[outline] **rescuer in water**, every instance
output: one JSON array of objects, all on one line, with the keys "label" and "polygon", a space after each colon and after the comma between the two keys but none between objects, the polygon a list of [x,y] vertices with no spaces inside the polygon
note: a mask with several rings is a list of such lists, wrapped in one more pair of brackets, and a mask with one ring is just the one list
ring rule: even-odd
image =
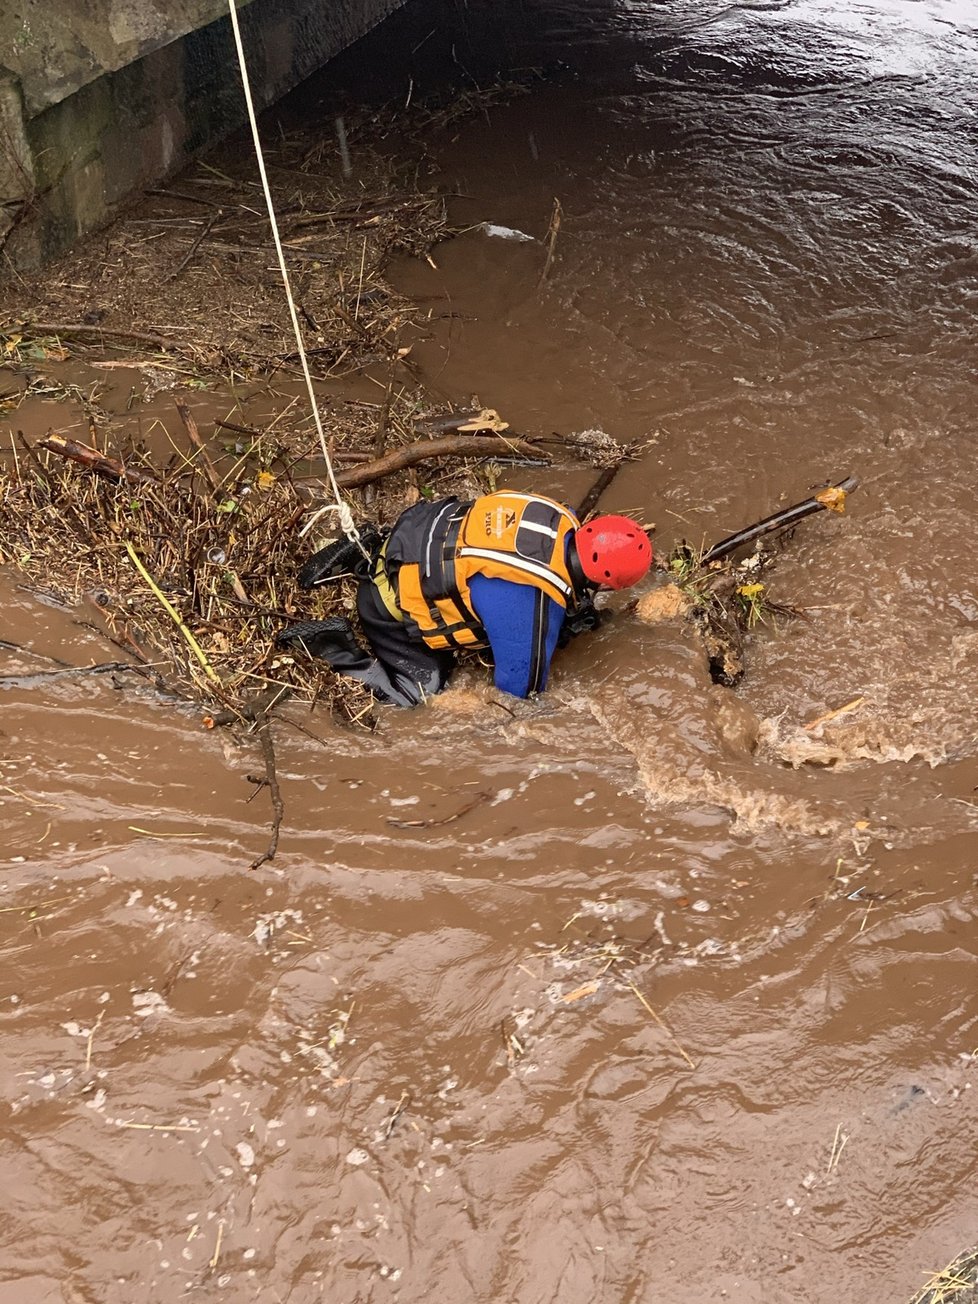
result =
[{"label": "rescuer in water", "polygon": [[[545,497],[502,490],[466,503],[453,498],[415,504],[402,514],[368,563],[362,559],[356,606],[371,652],[362,649],[344,617],[298,624],[279,635],[279,645],[302,647],[340,673],[363,683],[379,701],[400,706],[414,706],[447,686],[458,650],[488,648],[493,658],[495,687],[522,699],[545,688],[553,652],[575,634],[597,626],[593,595],[598,588],[623,589],[641,580],[651,567],[652,549],[645,531],[633,521],[617,514],[595,517],[582,526],[572,511]],[[349,569],[356,547],[343,541],[321,550],[299,570],[299,587],[313,588]]]}]

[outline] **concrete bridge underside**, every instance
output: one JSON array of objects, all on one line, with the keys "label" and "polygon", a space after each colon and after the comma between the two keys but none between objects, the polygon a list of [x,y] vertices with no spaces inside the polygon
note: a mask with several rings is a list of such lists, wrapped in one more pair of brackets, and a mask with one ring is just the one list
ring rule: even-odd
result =
[{"label": "concrete bridge underside", "polygon": [[[59,0],[9,0],[0,7],[0,248],[15,266],[34,267],[106,221],[126,198],[180,168],[195,153],[242,124],[244,108],[226,0],[89,0],[84,4]],[[274,102],[405,2],[401,0],[237,0],[255,98],[261,107]]]}]

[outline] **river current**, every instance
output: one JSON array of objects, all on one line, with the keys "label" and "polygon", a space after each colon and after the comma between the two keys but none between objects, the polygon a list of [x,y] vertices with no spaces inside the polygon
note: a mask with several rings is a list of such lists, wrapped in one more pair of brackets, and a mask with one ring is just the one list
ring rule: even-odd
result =
[{"label": "river current", "polygon": [[[451,307],[412,356],[449,399],[477,395],[525,432],[598,429],[647,446],[601,501],[655,523],[657,550],[711,541],[850,472],[862,481],[842,517],[828,512],[800,526],[769,577],[771,597],[804,608],[806,618],[758,627],[737,689],[713,685],[704,651],[681,621],[644,626],[616,599],[614,620],[561,655],[546,697],[500,711],[476,669],[423,711],[384,713],[373,736],[316,721],[329,746],[290,733],[278,757],[289,816],[277,860],[254,875],[244,868],[265,837],[265,811],[241,796],[255,759],[152,700],[122,700],[105,681],[5,682],[0,720],[0,985],[3,1304],[169,1304],[178,1300],[528,1304],[823,1304],[836,1299],[904,1302],[975,1236],[978,845],[978,576],[974,316],[978,303],[978,10],[949,0],[796,0],[757,4],[632,0],[434,4],[417,0],[301,92],[286,111],[314,115],[323,92],[356,94],[370,78],[406,95],[450,72],[476,81],[538,67],[527,92],[463,123],[431,153],[462,235],[394,272],[399,290]],[[6,578],[0,637],[82,664],[105,646]],[[517,483],[559,496],[580,490],[581,474],[521,471]],[[542,248],[556,197],[563,215],[546,278]],[[532,242],[492,237],[483,222],[529,234]]]}]

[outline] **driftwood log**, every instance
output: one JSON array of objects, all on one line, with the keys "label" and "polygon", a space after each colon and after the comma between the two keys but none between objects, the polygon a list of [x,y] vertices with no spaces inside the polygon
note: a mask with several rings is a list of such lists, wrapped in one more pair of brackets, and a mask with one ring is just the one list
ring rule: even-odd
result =
[{"label": "driftwood log", "polygon": [[[498,435],[453,435],[413,443],[390,451],[382,456],[336,472],[339,488],[357,488],[374,482],[396,471],[433,459],[444,457],[487,457],[510,454],[539,458],[542,452],[535,444],[523,439]],[[57,434],[50,434],[36,445],[80,464],[91,471],[118,481],[124,478],[134,484],[158,482],[158,477],[147,471],[133,468],[91,447]],[[192,442],[203,451],[199,435],[187,409],[183,409],[180,413]],[[202,466],[212,488],[219,485],[217,471],[207,457]],[[184,418],[185,411],[191,422]]]},{"label": "driftwood log", "polygon": [[51,433],[39,441],[37,446],[74,461],[96,474],[118,481],[124,479],[132,484],[158,483],[158,477],[146,470],[127,466],[121,461],[80,442],[56,433]]},{"label": "driftwood log", "polygon": [[721,540],[710,548],[699,560],[703,566],[728,556],[738,548],[767,534],[790,527],[806,517],[822,510],[842,511],[846,495],[858,488],[859,480],[854,476],[850,476],[811,497],[771,515],[759,522]]},{"label": "driftwood log", "polygon": [[204,474],[213,492],[218,495],[221,490],[221,479],[201,437],[195,420],[190,409],[184,403],[178,402],[174,405],[190,440],[200,456],[200,463]]},{"label": "driftwood log", "polygon": [[616,477],[625,459],[622,457],[619,461],[604,469],[576,508],[576,514],[579,520],[583,522],[594,509],[602,495]]},{"label": "driftwood log", "polygon": [[382,478],[391,473],[434,458],[453,456],[464,457],[487,457],[510,454],[539,457],[541,449],[526,440],[497,435],[454,435],[417,442],[391,450],[381,457],[339,472],[336,477],[339,488],[357,488]]},{"label": "driftwood log", "polygon": [[99,339],[103,337],[116,338],[148,344],[164,351],[174,351],[186,346],[178,341],[160,334],[117,328],[96,324],[74,323],[29,322],[29,328],[32,336],[55,336],[94,337]]}]

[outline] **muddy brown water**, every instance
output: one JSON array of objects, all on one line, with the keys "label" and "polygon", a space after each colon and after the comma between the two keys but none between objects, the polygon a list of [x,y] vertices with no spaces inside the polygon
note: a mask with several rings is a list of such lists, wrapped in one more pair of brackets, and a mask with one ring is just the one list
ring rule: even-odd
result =
[{"label": "muddy brown water", "polygon": [[[4,648],[0,730],[1,1142],[0,1299],[11,1304],[231,1301],[420,1301],[809,1304],[841,1299],[903,1301],[975,1236],[976,868],[978,861],[978,546],[974,524],[976,223],[974,10],[937,0],[742,5],[595,3],[411,9],[329,75],[337,81],[383,67],[401,93],[442,66],[555,68],[526,95],[463,126],[436,154],[459,224],[493,222],[529,233],[536,244],[470,232],[396,273],[402,290],[452,305],[451,325],[416,345],[417,362],[450,397],[477,393],[525,430],[598,428],[655,441],[603,502],[655,520],[661,545],[715,538],[850,471],[863,479],[846,516],[802,525],[770,580],[773,596],[808,607],[809,620],[757,631],[739,689],[712,686],[703,653],[679,622],[644,627],[626,613],[561,656],[547,697],[501,711],[474,670],[429,710],[385,714],[374,736],[312,720],[325,745],[280,725],[278,754],[288,818],[278,859],[254,875],[245,866],[267,839],[267,808],[245,776],[261,768],[253,748],[202,732],[197,717],[111,676],[39,678],[52,662]],[[3,577],[1,638],[77,665],[113,658],[96,633]],[[540,286],[544,236],[555,194],[565,210],[551,273]],[[570,494],[581,474],[520,482]],[[804,725],[860,697],[861,705],[815,729]],[[313,93],[289,111],[316,112]]]}]

